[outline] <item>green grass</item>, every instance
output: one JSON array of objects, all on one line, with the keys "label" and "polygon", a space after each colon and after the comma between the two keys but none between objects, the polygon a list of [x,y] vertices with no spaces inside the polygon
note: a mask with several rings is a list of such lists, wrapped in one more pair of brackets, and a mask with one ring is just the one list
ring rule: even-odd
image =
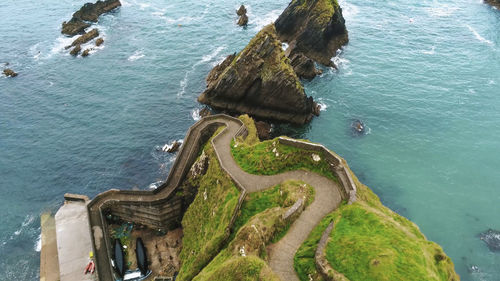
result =
[{"label": "green grass", "polygon": [[[233,157],[242,170],[252,174],[263,175],[273,175],[282,173],[288,171],[301,170],[308,170],[324,176],[334,181],[338,181],[331,168],[326,161],[323,153],[298,148],[291,146],[280,144],[277,138],[275,139],[262,142],[256,141],[256,131],[252,121],[248,116],[242,118],[249,131],[247,138],[244,140],[240,138],[231,142],[231,152]],[[317,162],[313,160],[312,155],[314,154],[320,155],[321,160]]]},{"label": "green grass", "polygon": [[193,280],[200,281],[258,281],[262,280],[275,281],[281,281],[271,270],[265,261],[255,256],[240,257],[234,256],[224,262],[213,271],[206,275],[201,275]]},{"label": "green grass", "polygon": [[239,191],[229,177],[221,168],[209,141],[205,146],[204,149],[209,158],[209,163],[207,172],[197,181],[198,191],[193,202],[187,210],[183,218],[182,223],[184,235],[183,240],[183,247],[180,256],[182,263],[179,273],[178,280],[190,280],[200,272],[220,250],[223,246],[229,234],[227,231],[231,218],[234,212],[240,195]]},{"label": "green grass", "polygon": [[[248,194],[243,203],[233,228],[232,237],[234,237],[238,230],[249,221],[251,217],[264,211],[270,208],[279,207],[286,208],[292,206],[299,198],[306,197],[306,207],[314,200],[314,188],[300,181],[294,180],[289,180],[268,189],[258,192]],[[273,242],[276,242],[285,235],[290,225],[288,224],[286,228],[275,237],[273,237]]]},{"label": "green grass", "polygon": [[438,245],[425,239],[419,232],[414,224],[402,223],[407,220],[392,212],[384,212],[359,203],[344,205],[337,213],[339,219],[332,232],[326,248],[327,259],[331,266],[351,280],[432,280],[452,280],[457,276],[450,274],[450,266],[453,273],[453,264]]}]

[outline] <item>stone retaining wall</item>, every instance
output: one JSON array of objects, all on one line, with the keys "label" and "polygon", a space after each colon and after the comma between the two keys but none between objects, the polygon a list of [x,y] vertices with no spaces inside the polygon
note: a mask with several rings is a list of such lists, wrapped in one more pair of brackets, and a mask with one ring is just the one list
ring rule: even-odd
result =
[{"label": "stone retaining wall", "polygon": [[324,159],[321,159],[328,162],[332,170],[332,171],[338,178],[340,184],[342,188],[341,190],[342,198],[348,201],[349,204],[353,203],[356,199],[356,187],[352,178],[350,174],[344,165],[342,159],[322,145],[294,139],[289,138],[285,137],[279,137],[278,140],[280,144],[291,146],[306,150],[313,151],[317,152],[323,155]]}]

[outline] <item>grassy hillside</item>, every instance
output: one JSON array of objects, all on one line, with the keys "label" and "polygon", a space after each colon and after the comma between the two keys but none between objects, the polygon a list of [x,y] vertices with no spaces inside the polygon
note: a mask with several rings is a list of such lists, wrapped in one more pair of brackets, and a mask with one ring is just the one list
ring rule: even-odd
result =
[{"label": "grassy hillside", "polygon": [[237,204],[240,193],[228,175],[224,173],[220,166],[211,143],[209,141],[204,148],[204,152],[209,158],[207,173],[197,180],[198,191],[194,200],[187,210],[183,218],[182,223],[184,236],[183,239],[183,247],[180,256],[182,263],[179,273],[178,280],[190,280],[203,269],[204,266],[209,263],[212,258],[215,257],[222,247],[224,240],[228,237],[229,233],[227,230],[228,226]]},{"label": "grassy hillside", "polygon": [[312,232],[297,252],[294,258],[294,266],[301,280],[323,280],[317,271],[315,266],[314,255],[321,235],[331,221],[335,221],[335,226],[330,235],[326,250],[326,258],[332,267],[351,281],[364,280],[459,280],[451,260],[436,243],[427,240],[415,224],[382,205],[379,199],[370,189],[359,182],[355,175],[351,173],[358,189],[358,201],[351,205],[344,204],[338,209],[327,216],[322,221]]}]

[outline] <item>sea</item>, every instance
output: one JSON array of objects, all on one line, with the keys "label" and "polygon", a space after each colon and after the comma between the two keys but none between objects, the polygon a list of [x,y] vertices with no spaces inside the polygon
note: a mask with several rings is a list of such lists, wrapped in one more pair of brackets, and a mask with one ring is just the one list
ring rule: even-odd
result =
[{"label": "sea", "polygon": [[[96,25],[105,43],[93,50],[87,58],[73,57],[63,48],[74,40],[61,35],[61,23],[66,20],[87,1],[81,0],[0,0],[0,71],[7,66],[20,74],[15,78],[0,77],[0,280],[39,280],[40,232],[40,215],[44,212],[54,212],[61,206],[65,192],[92,196],[111,188],[148,190],[166,178],[176,156],[158,150],[164,145],[184,138],[186,130],[198,120],[201,106],[196,99],[206,86],[204,79],[210,70],[228,55],[240,51],[261,28],[275,20],[288,4],[290,0],[198,0],[122,0],[122,8],[101,17]],[[333,58],[339,69],[324,68],[322,75],[304,84],[306,92],[321,104],[321,115],[305,126],[275,125],[273,135],[285,134],[323,143],[346,159],[361,181],[373,189],[387,206],[416,223],[427,238],[440,244],[452,259],[462,280],[500,281],[500,252],[491,252],[478,235],[489,229],[500,230],[500,11],[478,0],[367,1],[357,0],[340,0],[351,41]],[[244,28],[237,26],[236,10],[241,3],[248,7],[249,25]],[[363,134],[354,133],[350,125],[359,119],[366,126]]]}]

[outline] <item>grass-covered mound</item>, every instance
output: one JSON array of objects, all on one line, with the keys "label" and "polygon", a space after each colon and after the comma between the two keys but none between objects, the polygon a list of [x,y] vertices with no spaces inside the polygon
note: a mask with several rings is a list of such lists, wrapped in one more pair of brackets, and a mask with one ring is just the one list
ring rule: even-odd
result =
[{"label": "grass-covered mound", "polygon": [[178,280],[190,280],[200,272],[221,249],[225,240],[229,234],[227,230],[231,219],[237,205],[240,192],[226,173],[221,169],[214,150],[209,141],[204,148],[204,153],[209,157],[207,172],[193,183],[198,187],[198,191],[194,200],[189,207],[184,215],[182,222],[184,236],[183,239],[183,247],[180,256],[182,263],[179,273]]},{"label": "grass-covered mound", "polygon": [[351,205],[344,204],[326,217],[322,221],[310,234],[308,238],[298,250],[294,259],[294,266],[301,280],[323,280],[316,270],[314,257],[321,235],[331,221],[335,222],[334,228],[330,235],[326,250],[326,258],[333,269],[342,274],[351,281],[366,280],[459,280],[451,260],[436,243],[428,241],[415,224],[382,205],[378,197],[367,187],[360,183],[356,177],[351,173],[356,185],[358,198],[357,202]]},{"label": "grass-covered mound", "polygon": [[235,160],[242,170],[252,174],[265,175],[274,175],[288,171],[292,171],[302,169],[311,171],[327,177],[333,180],[337,180],[335,176],[332,172],[327,162],[322,160],[315,162],[312,156],[314,153],[324,159],[323,153],[301,149],[294,147],[282,144],[276,139],[260,142],[257,136],[254,121],[245,114],[239,117],[244,123],[248,130],[248,136],[244,139],[240,138],[231,144],[231,152]]},{"label": "grass-covered mound", "polygon": [[[234,237],[229,244],[194,280],[198,281],[205,280],[279,280],[271,270],[265,261],[267,257],[267,245],[276,241],[285,234],[289,226],[297,216],[284,220],[281,215],[298,200],[302,198],[307,206],[313,200],[314,192],[312,188],[302,182],[291,180],[263,191],[249,194],[242,206],[234,228]],[[240,269],[233,269],[236,265]]]},{"label": "grass-covered mound", "polygon": [[[300,181],[292,180],[288,180],[278,185],[262,191],[248,194],[243,203],[233,228],[233,237],[237,232],[237,231],[251,219],[251,217],[268,209],[276,207],[287,208],[292,206],[295,202],[301,198],[305,199],[305,206],[308,206],[314,199],[314,188]],[[273,240],[283,237],[285,233],[279,233]],[[285,230],[287,230],[289,225],[288,224]]]}]

